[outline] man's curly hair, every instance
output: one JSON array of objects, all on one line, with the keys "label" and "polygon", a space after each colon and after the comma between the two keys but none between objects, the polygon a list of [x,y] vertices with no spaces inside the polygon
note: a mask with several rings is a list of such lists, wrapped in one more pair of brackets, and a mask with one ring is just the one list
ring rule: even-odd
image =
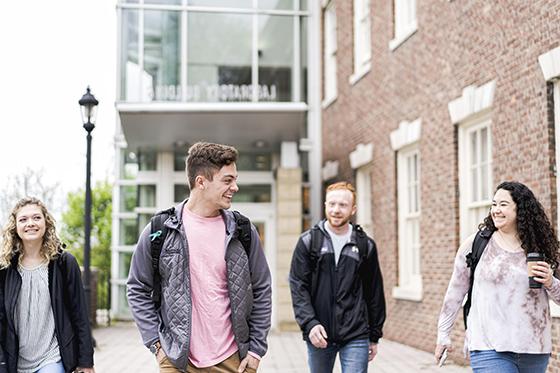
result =
[{"label": "man's curly hair", "polygon": [[[543,254],[546,262],[550,264],[553,269],[557,269],[559,262],[559,244],[553,228],[541,204],[536,198],[532,191],[525,185],[519,182],[513,181],[505,181],[497,186],[496,192],[501,189],[509,192],[513,201],[516,205],[516,215],[517,230],[521,245],[525,253],[536,252]],[[493,232],[497,230],[492,219],[490,212],[482,224],[480,224],[479,229],[485,228]]]}]

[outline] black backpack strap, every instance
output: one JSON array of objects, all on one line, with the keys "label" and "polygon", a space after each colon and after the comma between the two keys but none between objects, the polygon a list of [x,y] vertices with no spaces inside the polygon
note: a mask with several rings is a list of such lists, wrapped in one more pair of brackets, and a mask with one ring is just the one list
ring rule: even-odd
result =
[{"label": "black backpack strap", "polygon": [[469,288],[466,301],[463,307],[463,317],[464,321],[465,329],[467,329],[467,319],[470,309],[472,302],[472,291],[474,282],[474,278],[476,267],[493,233],[491,230],[483,229],[478,231],[473,241],[472,249],[470,253],[466,255],[466,259],[467,265],[470,269],[470,281]]},{"label": "black backpack strap", "polygon": [[318,269],[318,264],[320,256],[320,252],[322,247],[324,235],[316,224],[311,230],[310,255],[311,283],[311,292],[312,298],[316,292],[317,287],[319,270]]},{"label": "black backpack strap", "polygon": [[149,236],[150,240],[152,265],[153,281],[153,289],[151,297],[155,305],[156,309],[159,309],[161,304],[161,277],[159,271],[159,263],[162,247],[167,233],[167,229],[164,224],[164,223],[175,211],[174,207],[159,212],[151,218],[150,222],[151,228],[151,232]]},{"label": "black backpack strap", "polygon": [[241,243],[249,259],[249,255],[251,246],[251,224],[249,219],[237,211],[232,211],[236,222],[237,228],[237,238]]}]

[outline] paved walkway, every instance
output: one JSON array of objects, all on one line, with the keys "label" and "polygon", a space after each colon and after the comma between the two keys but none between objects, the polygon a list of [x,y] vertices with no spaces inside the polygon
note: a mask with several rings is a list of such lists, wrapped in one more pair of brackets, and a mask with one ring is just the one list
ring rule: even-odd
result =
[{"label": "paved walkway", "polygon": [[[142,345],[139,333],[133,323],[119,323],[114,326],[94,329],[94,334],[97,344],[95,355],[96,373],[157,373],[157,366],[150,352]],[[432,354],[400,344],[383,339],[379,346],[379,354],[370,365],[369,371],[375,373],[412,373],[416,372],[425,373],[464,373],[471,372],[469,368],[457,366],[450,362],[446,363],[445,369],[438,368],[433,362]],[[259,372],[264,373],[307,373],[306,349],[299,333],[271,333],[269,340],[269,350],[261,364]],[[334,373],[340,373],[338,361]]]}]

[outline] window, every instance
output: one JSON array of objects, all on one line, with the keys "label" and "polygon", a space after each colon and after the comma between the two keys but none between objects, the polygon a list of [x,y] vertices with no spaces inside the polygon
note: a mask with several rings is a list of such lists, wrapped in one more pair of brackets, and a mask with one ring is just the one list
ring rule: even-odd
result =
[{"label": "window", "polygon": [[372,201],[371,166],[364,166],[357,169],[356,176],[356,186],[357,202],[356,221],[364,230],[369,236],[373,236],[372,207]]},{"label": "window", "polygon": [[398,286],[393,289],[393,297],[403,299],[417,301],[422,300],[421,251],[420,231],[421,211],[420,176],[420,161],[419,144],[421,133],[421,118],[411,122],[404,121],[399,124],[399,128],[391,133],[390,137],[392,149],[397,153],[397,205],[398,227]]},{"label": "window", "polygon": [[389,46],[392,51],[396,48],[417,30],[416,7],[416,0],[394,0],[394,39],[390,41]]},{"label": "window", "polygon": [[461,96],[448,103],[448,108],[452,124],[458,125],[458,153],[460,208],[460,240],[464,241],[468,236],[476,231],[478,225],[488,213],[491,202],[493,186],[492,175],[492,157],[490,116],[496,84],[494,80],[480,86],[468,86],[464,88]]},{"label": "window", "polygon": [[350,79],[350,83],[354,84],[370,70],[371,66],[371,33],[370,10],[370,0],[354,0],[354,72]]},{"label": "window", "polygon": [[323,105],[326,106],[332,102],[337,97],[337,61],[336,57],[337,49],[337,34],[336,11],[334,4],[335,3],[331,1],[327,6],[324,12],[324,92],[324,98]]},{"label": "window", "polygon": [[397,157],[398,216],[398,255],[399,261],[398,286],[394,291],[395,297],[413,300],[422,300],[422,283],[420,261],[420,219],[421,215],[420,206],[420,162],[418,144],[413,146],[399,151]]},{"label": "window", "polygon": [[461,241],[465,240],[469,235],[476,231],[477,227],[487,215],[491,204],[493,188],[492,185],[492,168],[490,122],[488,119],[471,124],[464,124],[459,127],[459,174],[461,201]]}]

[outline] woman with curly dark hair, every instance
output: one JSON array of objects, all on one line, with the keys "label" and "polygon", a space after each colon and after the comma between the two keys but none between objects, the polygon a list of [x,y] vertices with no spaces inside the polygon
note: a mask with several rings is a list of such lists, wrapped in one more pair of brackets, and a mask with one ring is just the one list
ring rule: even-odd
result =
[{"label": "woman with curly dark hair", "polygon": [[[549,298],[560,305],[560,280],[553,275],[559,261],[559,245],[551,224],[542,206],[528,187],[518,182],[502,182],[496,189],[490,212],[479,227],[479,235],[485,236],[487,241],[477,263],[472,287],[470,311],[466,322],[465,350],[470,351],[471,366],[475,373],[499,372],[504,373],[545,373],[552,348]],[[453,274],[444,300],[438,323],[438,338],[435,354],[436,360],[440,359],[446,349],[451,351],[450,333],[458,313],[470,287],[473,243],[476,235],[472,234],[459,248],[455,261]],[[527,256],[537,253],[542,257],[534,265],[528,266]],[[542,288],[529,287],[528,276],[532,277]]]},{"label": "woman with curly dark hair", "polygon": [[86,305],[86,300],[77,261],[71,254],[63,250],[62,245],[57,235],[54,219],[42,202],[35,198],[24,198],[17,202],[10,215],[0,243],[0,373],[67,373],[72,372],[95,373],[93,366],[93,347]]}]

